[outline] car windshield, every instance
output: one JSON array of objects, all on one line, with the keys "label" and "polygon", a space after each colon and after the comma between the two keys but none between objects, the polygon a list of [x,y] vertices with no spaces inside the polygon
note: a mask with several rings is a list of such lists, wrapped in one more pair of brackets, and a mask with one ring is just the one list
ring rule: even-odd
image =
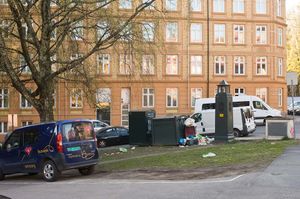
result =
[{"label": "car windshield", "polygon": [[93,133],[92,123],[88,122],[75,122],[71,123],[68,123],[63,125],[62,131],[64,139],[68,141],[72,141],[87,140],[93,139]]}]

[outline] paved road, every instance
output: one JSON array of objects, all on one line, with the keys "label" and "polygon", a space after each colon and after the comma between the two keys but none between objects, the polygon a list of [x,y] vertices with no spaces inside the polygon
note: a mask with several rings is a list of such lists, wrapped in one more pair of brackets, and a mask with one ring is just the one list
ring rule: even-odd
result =
[{"label": "paved road", "polygon": [[271,199],[296,199],[300,198],[300,175],[299,171],[300,165],[300,145],[289,149],[283,155],[278,158],[267,168],[263,171],[225,178],[212,179],[206,180],[177,181],[133,180],[112,180],[94,177],[92,178],[79,178],[75,175],[66,176],[58,182],[48,183],[41,181],[38,177],[26,178],[22,176],[12,177],[4,181],[0,182],[0,195],[4,195],[16,199],[32,199],[36,198],[51,199],[55,198],[60,199],[99,199],[116,199],[120,198],[125,199],[154,199],[178,199],[194,199],[204,198],[223,199],[234,198],[241,199]]}]

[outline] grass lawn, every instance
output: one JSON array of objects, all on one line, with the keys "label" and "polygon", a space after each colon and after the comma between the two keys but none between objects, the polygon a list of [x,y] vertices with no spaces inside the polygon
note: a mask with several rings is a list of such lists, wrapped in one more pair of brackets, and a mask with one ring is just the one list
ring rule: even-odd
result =
[{"label": "grass lawn", "polygon": [[[227,144],[217,144],[205,146],[195,146],[182,148],[178,147],[158,147],[154,146],[150,147],[137,147],[133,150],[129,147],[127,153],[120,153],[117,149],[109,151],[104,151],[100,152],[102,157],[101,164],[98,165],[98,169],[104,171],[113,171],[145,169],[149,170],[150,169],[195,169],[213,167],[225,167],[238,164],[253,164],[266,162],[270,162],[281,154],[289,146],[299,144],[299,141],[292,140],[274,141],[264,141],[240,142],[235,142]],[[202,155],[209,152],[215,153],[216,157],[203,158]]]}]

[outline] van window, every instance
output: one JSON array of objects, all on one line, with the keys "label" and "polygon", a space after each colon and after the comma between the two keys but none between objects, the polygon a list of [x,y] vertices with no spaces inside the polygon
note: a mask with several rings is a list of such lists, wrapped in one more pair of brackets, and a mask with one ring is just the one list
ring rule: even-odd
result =
[{"label": "van window", "polygon": [[37,144],[38,138],[38,134],[39,136],[38,129],[29,128],[29,129],[24,130],[24,146],[30,146],[35,144],[36,142]]},{"label": "van window", "polygon": [[249,106],[249,101],[241,101],[237,102],[233,102],[233,107],[240,107]]},{"label": "van window", "polygon": [[253,101],[253,105],[254,109],[268,110],[262,103],[261,101]]},{"label": "van window", "polygon": [[5,149],[9,149],[18,148],[22,145],[22,135],[23,135],[21,131],[15,131],[17,132],[13,132],[9,137],[6,142],[4,146]]},{"label": "van window", "polygon": [[202,106],[202,110],[206,110],[215,109],[215,103],[210,103],[208,104],[203,104]]},{"label": "van window", "polygon": [[93,139],[93,130],[92,123],[88,122],[75,122],[71,123],[68,123],[63,125],[62,129],[63,137],[68,141],[73,141],[88,140]]}]

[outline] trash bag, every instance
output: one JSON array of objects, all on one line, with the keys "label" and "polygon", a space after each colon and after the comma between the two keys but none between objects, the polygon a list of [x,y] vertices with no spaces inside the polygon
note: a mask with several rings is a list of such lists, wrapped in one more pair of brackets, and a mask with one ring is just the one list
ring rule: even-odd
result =
[{"label": "trash bag", "polygon": [[196,125],[195,120],[191,118],[187,118],[184,123],[185,126],[188,127],[195,127]]},{"label": "trash bag", "polygon": [[121,152],[125,152],[126,154],[127,150],[128,149],[121,147],[120,147],[119,150]]},{"label": "trash bag", "polygon": [[215,157],[217,155],[214,153],[210,152],[206,154],[203,154],[202,157],[204,158],[211,157]]}]

